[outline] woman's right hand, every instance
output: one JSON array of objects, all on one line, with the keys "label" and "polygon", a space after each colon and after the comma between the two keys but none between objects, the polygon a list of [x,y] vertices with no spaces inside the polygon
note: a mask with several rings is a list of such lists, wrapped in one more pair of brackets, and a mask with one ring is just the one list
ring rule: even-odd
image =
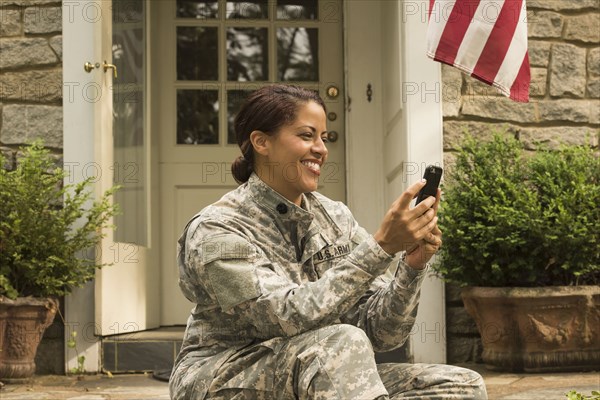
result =
[{"label": "woman's right hand", "polygon": [[422,240],[426,238],[437,225],[437,218],[434,205],[439,202],[439,198],[429,197],[410,210],[410,204],[412,200],[425,185],[425,181],[421,180],[411,186],[397,198],[386,214],[378,230],[374,235],[375,240],[379,243],[383,250],[392,255],[400,251],[404,251],[415,248]]}]

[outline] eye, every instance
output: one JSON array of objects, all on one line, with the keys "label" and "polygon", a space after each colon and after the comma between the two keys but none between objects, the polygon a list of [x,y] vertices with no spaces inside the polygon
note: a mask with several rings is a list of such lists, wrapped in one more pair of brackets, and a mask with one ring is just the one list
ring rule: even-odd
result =
[{"label": "eye", "polygon": [[301,135],[300,135],[303,139],[308,140],[312,140],[313,135],[311,134],[313,133],[307,132],[303,132],[305,133],[301,133]]},{"label": "eye", "polygon": [[321,135],[321,138],[324,143],[328,143],[329,142],[328,135],[325,133]]}]

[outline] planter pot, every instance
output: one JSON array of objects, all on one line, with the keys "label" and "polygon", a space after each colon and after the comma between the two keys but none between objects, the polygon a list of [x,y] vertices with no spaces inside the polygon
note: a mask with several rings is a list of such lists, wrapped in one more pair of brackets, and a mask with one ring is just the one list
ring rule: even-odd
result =
[{"label": "planter pot", "polygon": [[38,346],[45,330],[53,321],[58,308],[58,301],[50,298],[33,298],[29,297],[12,300],[0,296],[0,380],[8,381],[29,378],[35,373],[35,364],[34,360]]},{"label": "planter pot", "polygon": [[473,287],[463,289],[462,296],[467,312],[474,318],[480,332],[483,346],[482,359],[490,370],[537,372],[580,371],[597,369],[600,361],[600,290],[594,286],[579,286],[575,287],[507,288]]}]

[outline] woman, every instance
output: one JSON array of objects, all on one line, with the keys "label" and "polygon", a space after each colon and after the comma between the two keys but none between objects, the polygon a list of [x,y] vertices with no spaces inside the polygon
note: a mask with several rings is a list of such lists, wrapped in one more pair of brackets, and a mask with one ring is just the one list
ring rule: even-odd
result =
[{"label": "woman", "polygon": [[[196,304],[189,319],[183,344],[171,377],[170,386],[172,399],[328,399],[487,398],[481,377],[472,371],[450,366],[415,364],[375,364],[374,351],[389,351],[402,345],[410,332],[416,314],[420,286],[429,260],[442,244],[436,213],[440,198],[430,197],[411,210],[409,204],[425,183],[420,182],[409,187],[390,208],[377,232],[372,236],[359,226],[346,206],[316,193],[321,167],[327,158],[325,105],[315,92],[292,86],[275,85],[260,89],[251,95],[235,120],[235,131],[242,154],[232,165],[233,176],[242,185],[196,215],[189,223],[179,241],[180,286],[187,298]],[[405,255],[394,270],[388,268],[399,251]]]}]

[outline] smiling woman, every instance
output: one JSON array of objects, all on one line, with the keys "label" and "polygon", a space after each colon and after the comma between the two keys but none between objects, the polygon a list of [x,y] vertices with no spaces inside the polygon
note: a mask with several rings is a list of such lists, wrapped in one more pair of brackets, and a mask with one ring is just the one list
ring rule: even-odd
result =
[{"label": "smiling woman", "polygon": [[[442,398],[487,399],[481,376],[472,371],[445,365],[375,364],[374,351],[389,351],[401,346],[407,339],[415,319],[422,281],[428,269],[427,262],[441,245],[441,233],[437,226],[437,212],[440,196],[430,197],[411,209],[410,202],[424,185],[422,181],[409,187],[392,206],[375,235],[371,235],[358,225],[347,207],[316,192],[322,165],[326,162],[328,153],[324,138],[327,132],[325,106],[317,93],[296,86],[274,85],[261,88],[249,96],[235,120],[236,139],[242,153],[232,165],[232,172],[240,186],[200,212],[190,220],[178,242],[179,285],[186,297],[196,305],[188,321],[185,338],[170,379],[171,399],[286,399],[309,398],[373,399],[438,397]],[[390,268],[398,251],[403,253],[402,259]]]}]

